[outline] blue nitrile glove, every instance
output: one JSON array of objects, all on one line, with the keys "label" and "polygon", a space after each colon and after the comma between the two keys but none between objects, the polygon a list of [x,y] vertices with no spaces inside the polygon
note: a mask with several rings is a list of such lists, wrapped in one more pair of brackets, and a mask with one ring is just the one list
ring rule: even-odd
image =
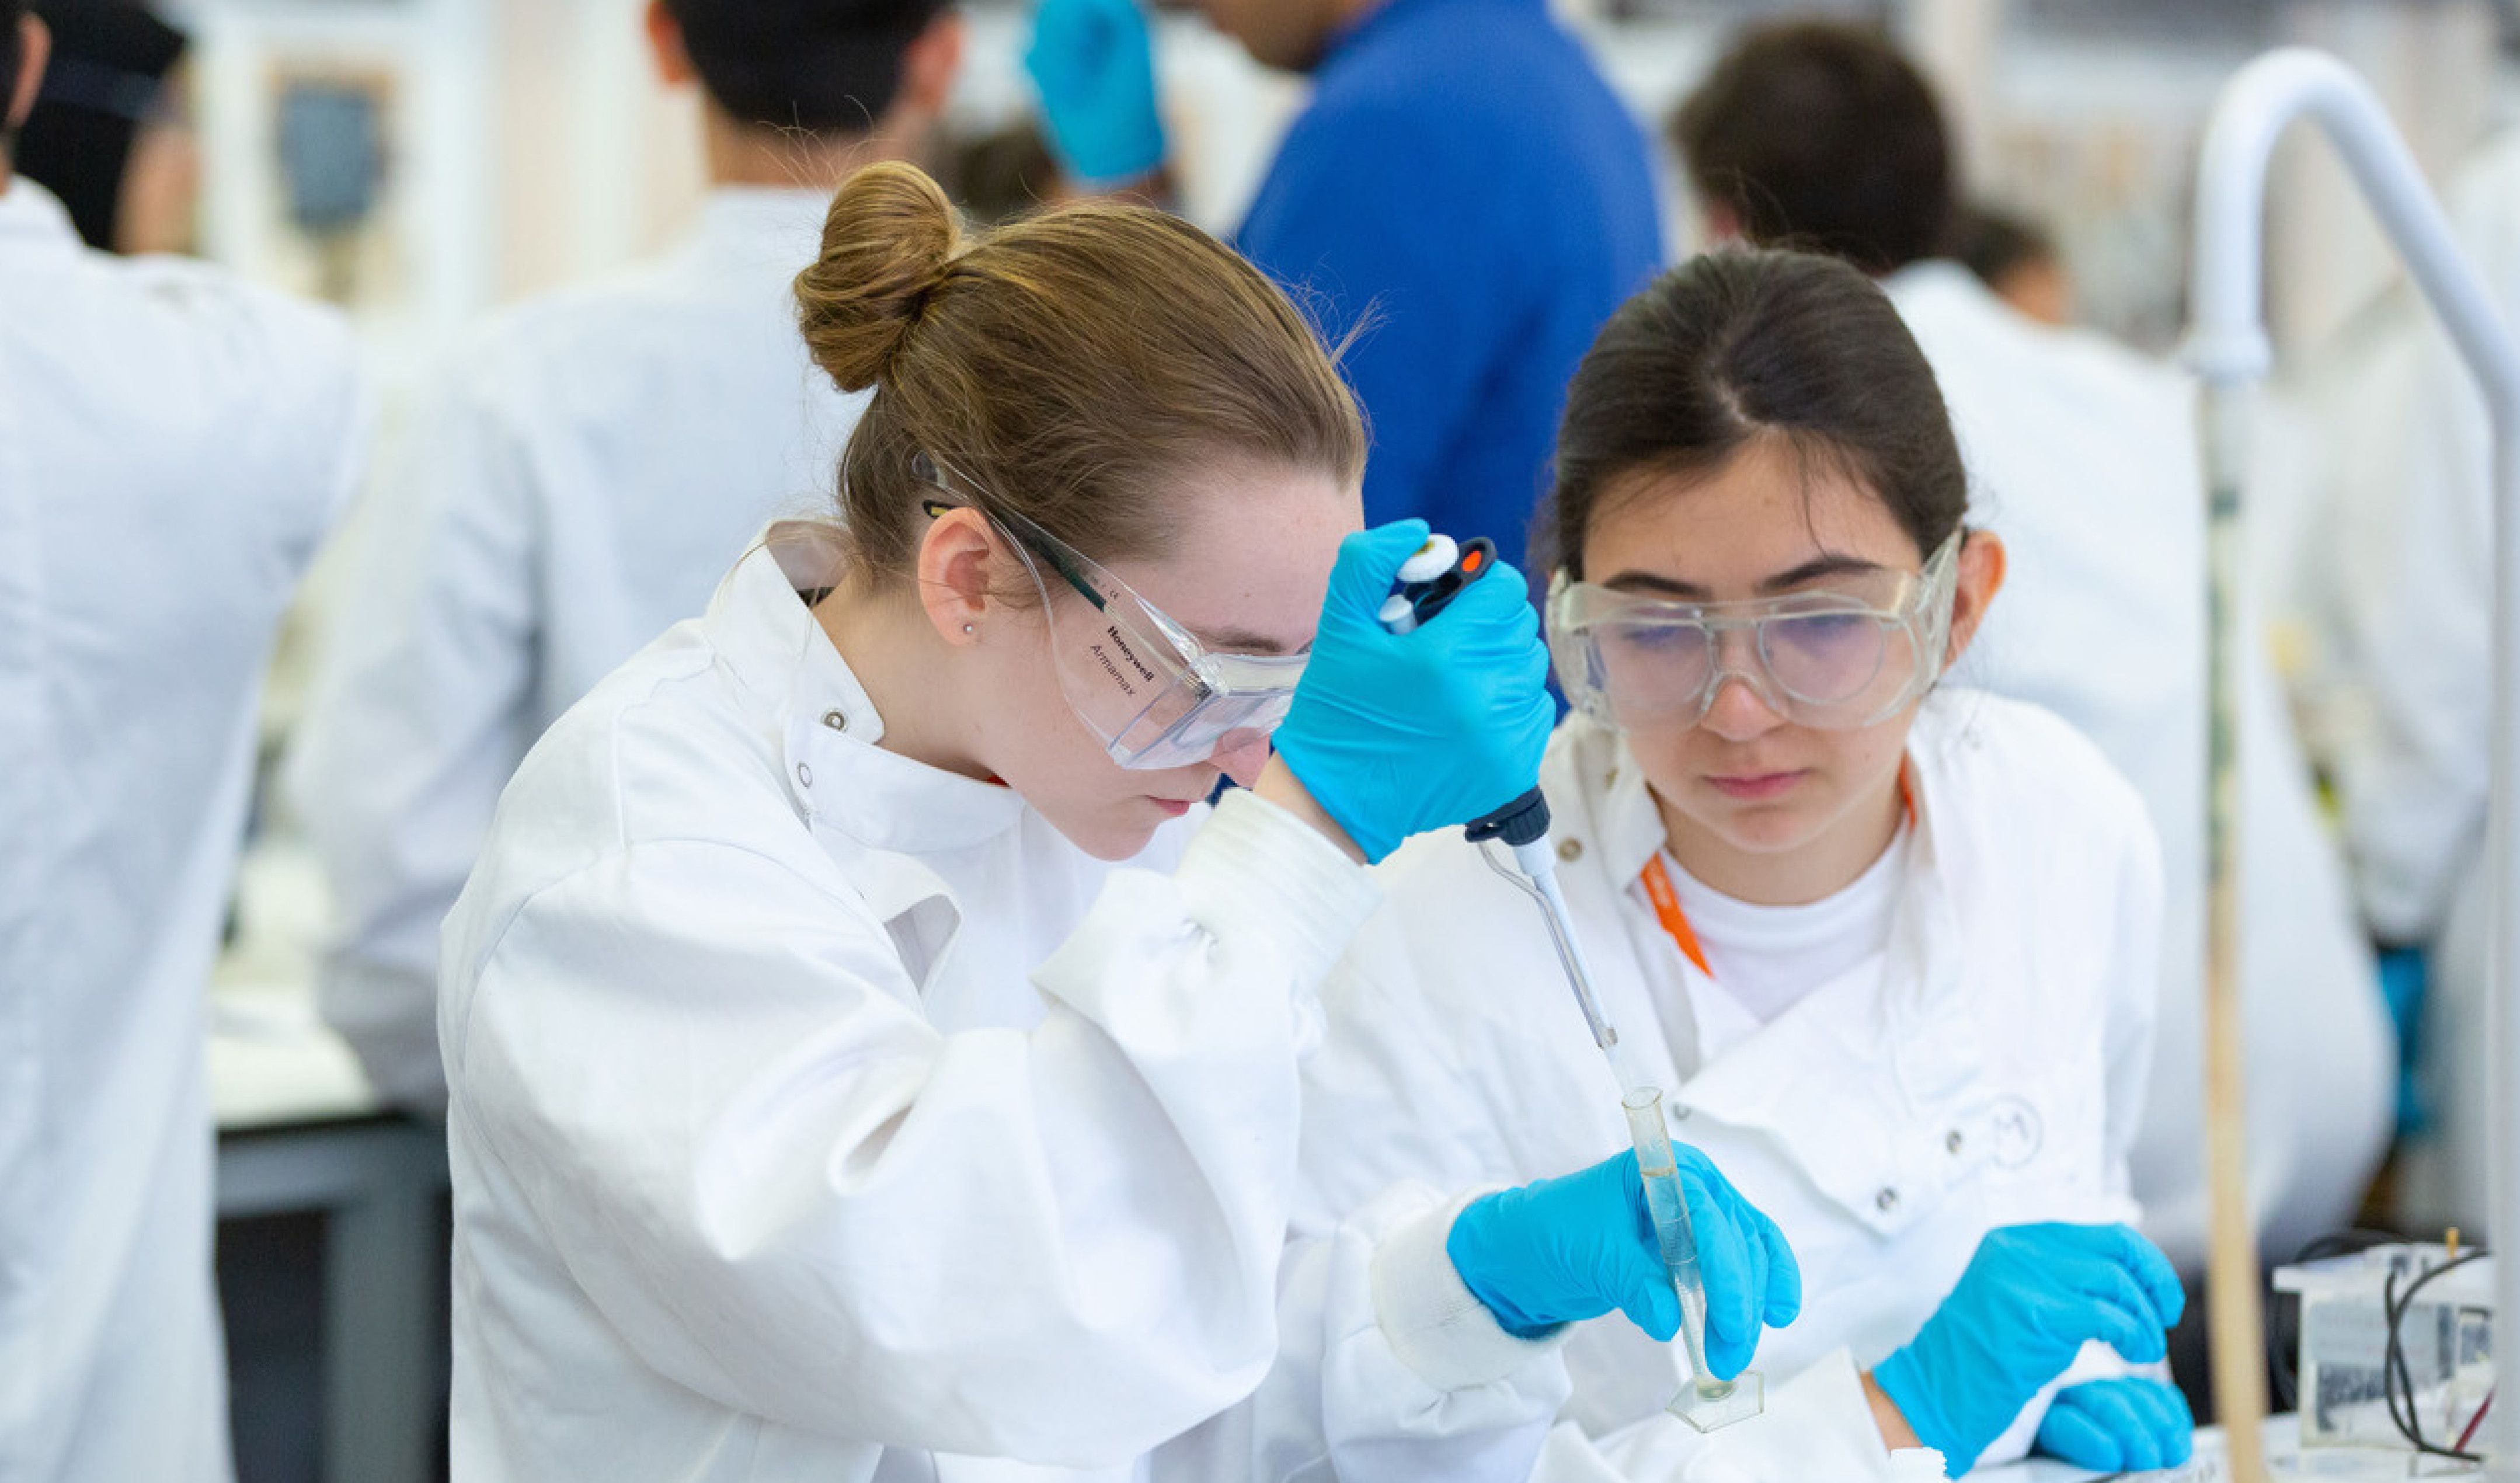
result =
[{"label": "blue nitrile glove", "polygon": [[1438,614],[1406,636],[1389,633],[1376,616],[1402,566],[1428,537],[1427,524],[1414,518],[1352,534],[1340,546],[1310,657],[1274,744],[1297,779],[1372,861],[1380,861],[1411,834],[1472,821],[1508,803],[1534,785],[1555,717],[1546,686],[1549,662],[1522,576],[1505,562],[1470,584]]},{"label": "blue nitrile glove", "polygon": [[[1680,1305],[1654,1233],[1636,1158],[1630,1150],[1577,1173],[1483,1196],[1462,1209],[1447,1237],[1447,1251],[1463,1282],[1509,1333],[1534,1338],[1564,1323],[1591,1319],[1616,1309],[1656,1340],[1669,1341],[1680,1329]],[[1708,1307],[1706,1342],[1709,1368],[1725,1379],[1740,1374],[1754,1354],[1763,1326],[1784,1326],[1798,1315],[1802,1296],[1798,1266],[1778,1227],[1745,1200],[1704,1155],[1684,1145],[1673,1146],[1695,1239]]]},{"label": "blue nitrile glove", "polygon": [[2129,1376],[2087,1381],[2064,1389],[2055,1397],[2037,1434],[2036,1450],[2084,1469],[2100,1472],[2144,1471],[2181,1466],[2191,1457],[2194,1422],[2184,1397],[2172,1385],[2147,1377]]},{"label": "blue nitrile glove", "polygon": [[2066,1371],[2086,1341],[2104,1341],[2130,1362],[2148,1365],[2166,1358],[2166,1332],[2183,1310],[2183,1293],[2169,1263],[2148,1240],[2127,1226],[2037,1224],[2002,1228],[1986,1235],[1954,1290],[1912,1342],[1874,1369],[1874,1379],[1926,1446],[1943,1452],[1955,1476],[1967,1471],[2043,1386]]},{"label": "blue nitrile glove", "polygon": [[1152,172],[1164,159],[1165,138],[1158,112],[1151,41],[1146,17],[1135,0],[1041,0],[1024,61],[1041,100],[1049,140],[1065,170],[1082,182],[1113,185]]}]

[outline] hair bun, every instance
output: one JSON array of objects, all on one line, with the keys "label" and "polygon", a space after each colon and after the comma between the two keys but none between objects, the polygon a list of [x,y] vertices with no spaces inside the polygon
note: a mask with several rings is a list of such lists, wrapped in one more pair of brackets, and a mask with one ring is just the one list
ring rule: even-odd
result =
[{"label": "hair bun", "polygon": [[800,328],[813,358],[844,391],[862,391],[882,380],[932,292],[949,273],[960,244],[959,215],[939,186],[917,166],[881,161],[858,170],[836,192],[827,214],[819,258],[793,282]]}]

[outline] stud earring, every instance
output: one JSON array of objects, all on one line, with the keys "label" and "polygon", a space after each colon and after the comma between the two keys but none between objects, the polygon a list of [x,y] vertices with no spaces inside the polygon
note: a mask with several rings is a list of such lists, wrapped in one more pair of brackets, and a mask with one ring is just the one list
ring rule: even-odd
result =
[{"label": "stud earring", "polygon": [[975,631],[975,625],[967,622],[963,627],[963,632],[967,635],[972,635]]}]

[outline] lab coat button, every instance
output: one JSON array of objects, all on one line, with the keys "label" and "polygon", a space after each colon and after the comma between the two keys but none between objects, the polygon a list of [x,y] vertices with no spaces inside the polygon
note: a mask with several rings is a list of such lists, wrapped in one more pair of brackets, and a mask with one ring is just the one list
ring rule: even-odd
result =
[{"label": "lab coat button", "polygon": [[811,788],[813,778],[809,764],[798,762],[795,768],[795,775],[800,786],[807,788]]},{"label": "lab coat button", "polygon": [[1891,1188],[1884,1188],[1877,1192],[1875,1199],[1876,1208],[1885,1215],[1895,1210],[1901,1201],[1898,1191]]},{"label": "lab coat button", "polygon": [[821,719],[825,726],[836,732],[845,732],[847,728],[846,718],[840,710],[832,709],[824,713]]},{"label": "lab coat button", "polygon": [[1578,839],[1569,838],[1560,842],[1556,851],[1559,860],[1563,863],[1571,864],[1579,860],[1583,853],[1583,843]]},{"label": "lab coat button", "polygon": [[1946,1147],[1948,1152],[1954,1155],[1959,1154],[1964,1145],[1963,1134],[1957,1128],[1948,1133],[1946,1140]]}]

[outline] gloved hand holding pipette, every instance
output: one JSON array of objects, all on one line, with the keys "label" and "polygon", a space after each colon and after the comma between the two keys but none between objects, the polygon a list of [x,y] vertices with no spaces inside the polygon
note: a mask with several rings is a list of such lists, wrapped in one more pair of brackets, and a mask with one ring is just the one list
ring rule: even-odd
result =
[{"label": "gloved hand holding pipette", "polygon": [[[1618,1311],[1658,1341],[1670,1341],[1680,1328],[1681,1308],[1655,1235],[1635,1152],[1624,1151],[1581,1172],[1485,1195],[1463,1208],[1451,1230],[1446,1248],[1465,1285],[1510,1333],[1533,1337],[1558,1325]],[[1763,1327],[1790,1324],[1801,1308],[1799,1269],[1781,1232],[1695,1149],[1680,1146],[1674,1149],[1694,1231],[1708,1302],[1707,1344],[1709,1367],[1721,1377],[1736,1376],[1750,1362]]]},{"label": "gloved hand holding pipette", "polygon": [[1324,810],[1341,825],[1370,861],[1380,861],[1410,834],[1469,821],[1527,789],[1540,765],[1555,716],[1545,687],[1549,659],[1520,575],[1500,562],[1488,568],[1500,577],[1467,586],[1441,613],[1397,634],[1377,616],[1402,570],[1430,539],[1427,525],[1410,518],[1352,534],[1343,541],[1303,680],[1274,740],[1277,750]]}]

